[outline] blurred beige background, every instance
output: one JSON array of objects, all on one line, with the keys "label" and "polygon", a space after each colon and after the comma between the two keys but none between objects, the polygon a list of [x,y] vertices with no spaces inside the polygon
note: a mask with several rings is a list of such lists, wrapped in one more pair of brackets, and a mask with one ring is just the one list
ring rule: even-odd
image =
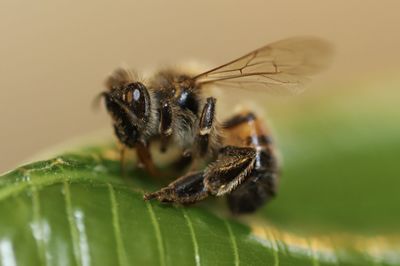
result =
[{"label": "blurred beige background", "polygon": [[296,35],[316,35],[330,40],[336,47],[335,61],[331,69],[319,78],[312,86],[337,83],[342,84],[349,81],[369,78],[377,80],[400,73],[400,1],[394,1],[235,1],[130,1],[32,1],[2,0],[0,4],[0,72],[0,172],[7,170],[47,147],[100,128],[109,128],[109,119],[104,110],[95,113],[90,107],[93,97],[101,90],[104,77],[115,67],[124,64],[140,70],[159,65],[163,66],[187,59],[196,59],[217,64],[223,63],[269,42]]}]

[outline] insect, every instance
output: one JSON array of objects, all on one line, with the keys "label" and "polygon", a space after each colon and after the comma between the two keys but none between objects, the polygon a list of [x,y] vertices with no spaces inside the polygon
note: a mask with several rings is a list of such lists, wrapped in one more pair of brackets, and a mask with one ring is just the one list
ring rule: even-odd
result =
[{"label": "insect", "polygon": [[331,55],[331,48],[328,42],[312,37],[295,37],[269,44],[228,63],[196,75],[171,69],[163,70],[157,73],[145,82],[138,80],[133,73],[123,69],[117,69],[106,81],[107,90],[101,93],[105,100],[105,105],[112,119],[115,134],[124,148],[134,148],[142,165],[151,173],[156,174],[157,170],[150,151],[150,144],[156,141],[161,143],[160,148],[163,152],[172,146],[179,148],[182,153],[179,163],[180,167],[195,161],[202,160],[209,164],[205,168],[193,170],[157,191],[143,195],[145,200],[155,199],[162,202],[189,204],[203,200],[210,196],[227,196],[228,206],[233,214],[252,213],[276,195],[278,186],[280,169],[276,150],[269,130],[255,112],[249,110],[235,113],[229,118],[220,122],[216,119],[217,99],[211,95],[210,87],[219,87],[226,95],[241,93],[245,96],[247,91],[255,90],[260,94],[271,92],[298,92],[310,75],[314,74],[325,68]]}]

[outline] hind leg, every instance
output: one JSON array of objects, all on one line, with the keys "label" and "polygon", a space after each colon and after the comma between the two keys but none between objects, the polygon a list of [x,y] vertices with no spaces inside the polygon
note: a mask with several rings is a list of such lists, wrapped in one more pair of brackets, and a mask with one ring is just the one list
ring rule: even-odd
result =
[{"label": "hind leg", "polygon": [[249,177],[255,165],[256,155],[256,150],[248,147],[236,147],[228,146],[221,149],[217,160],[209,165],[205,170],[189,174],[179,178],[175,181],[171,183],[166,187],[154,193],[149,193],[144,196],[144,200],[156,199],[162,202],[171,202],[184,204],[197,202],[204,199],[209,195],[220,196],[224,195],[232,191]]},{"label": "hind leg", "polygon": [[186,175],[179,178],[171,183],[166,187],[163,188],[158,191],[151,193],[146,193],[144,196],[144,200],[156,199],[161,202],[165,202],[185,204],[195,203],[196,202],[202,200],[208,196],[208,192],[203,183],[204,178],[204,174],[203,170],[198,172],[190,173]]},{"label": "hind leg", "polygon": [[185,204],[194,203],[206,199],[209,195],[218,196],[227,195],[228,204],[232,213],[237,214],[249,213],[253,212],[263,205],[269,200],[275,196],[277,185],[277,174],[273,167],[269,167],[272,158],[262,151],[258,152],[254,149],[250,148],[234,147],[228,146],[223,149],[217,161],[208,166],[205,171],[200,171],[183,176],[157,192],[145,194],[144,200],[156,199],[161,202],[165,202]]}]

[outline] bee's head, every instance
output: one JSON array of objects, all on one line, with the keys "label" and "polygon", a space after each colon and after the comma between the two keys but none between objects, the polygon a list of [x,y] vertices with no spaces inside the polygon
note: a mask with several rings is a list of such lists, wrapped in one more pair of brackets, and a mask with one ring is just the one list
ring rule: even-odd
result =
[{"label": "bee's head", "polygon": [[151,117],[150,95],[145,85],[139,82],[129,82],[124,84],[120,84],[110,87],[110,90],[101,94],[105,99],[106,107],[113,120],[113,122],[115,133],[120,141],[128,147],[133,147],[139,141],[145,141],[145,133],[148,129],[148,124]]}]

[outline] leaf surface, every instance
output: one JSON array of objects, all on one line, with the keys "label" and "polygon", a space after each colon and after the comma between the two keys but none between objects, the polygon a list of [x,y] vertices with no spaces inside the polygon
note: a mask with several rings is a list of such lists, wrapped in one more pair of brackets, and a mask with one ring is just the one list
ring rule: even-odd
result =
[{"label": "leaf surface", "polygon": [[382,104],[379,112],[366,108],[367,104],[354,109],[339,99],[334,99],[328,104],[304,103],[285,108],[271,106],[270,114],[274,119],[285,163],[279,196],[255,215],[237,218],[228,215],[223,202],[213,199],[192,207],[180,207],[142,201],[143,192],[159,188],[143,171],[130,169],[127,178],[121,177],[118,159],[114,155],[114,148],[105,141],[103,145],[82,147],[47,160],[25,165],[0,177],[0,265],[244,265],[400,265],[399,224],[400,219],[398,159],[400,154],[400,125],[392,122],[399,118],[398,112]]}]

